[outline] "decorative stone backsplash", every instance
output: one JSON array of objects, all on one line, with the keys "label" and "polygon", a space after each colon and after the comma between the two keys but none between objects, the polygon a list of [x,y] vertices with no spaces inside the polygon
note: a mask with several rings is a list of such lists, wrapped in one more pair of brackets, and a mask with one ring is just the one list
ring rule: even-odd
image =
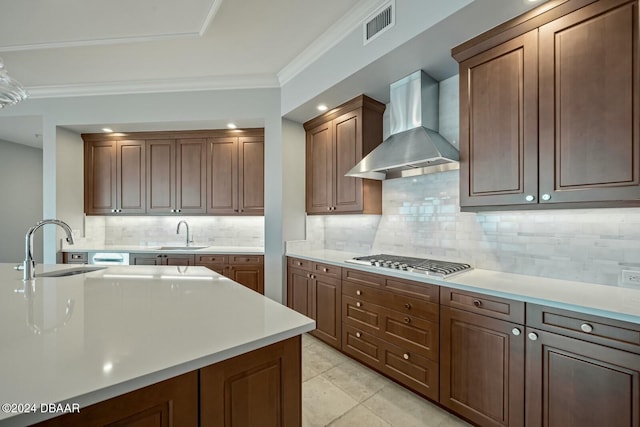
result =
[{"label": "decorative stone backsplash", "polygon": [[312,238],[321,237],[325,248],[367,253],[383,252],[392,254],[441,258],[468,262],[477,268],[617,286],[622,268],[640,269],[640,208],[526,211],[465,213],[459,211],[459,171],[451,171],[437,174],[383,181],[383,216],[354,216],[308,217],[308,229]]},{"label": "decorative stone backsplash", "polygon": [[149,246],[179,244],[184,244],[186,235],[184,227],[181,228],[180,235],[176,234],[176,228],[179,221],[184,219],[188,222],[195,245],[239,246],[258,247],[264,246],[264,217],[260,216],[235,217],[215,216],[192,216],[188,217],[160,216],[121,216],[87,216],[85,222],[85,233],[88,241],[110,245],[136,245]]}]

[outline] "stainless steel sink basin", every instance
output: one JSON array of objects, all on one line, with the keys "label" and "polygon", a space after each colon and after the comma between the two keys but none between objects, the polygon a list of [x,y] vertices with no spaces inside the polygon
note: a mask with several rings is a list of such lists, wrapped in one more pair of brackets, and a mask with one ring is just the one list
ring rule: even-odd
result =
[{"label": "stainless steel sink basin", "polygon": [[156,249],[158,250],[197,250],[206,248],[208,246],[162,246],[158,248]]},{"label": "stainless steel sink basin", "polygon": [[60,277],[69,276],[88,273],[94,271],[102,270],[108,267],[76,267],[70,269],[60,270],[48,272],[36,274],[36,277]]}]

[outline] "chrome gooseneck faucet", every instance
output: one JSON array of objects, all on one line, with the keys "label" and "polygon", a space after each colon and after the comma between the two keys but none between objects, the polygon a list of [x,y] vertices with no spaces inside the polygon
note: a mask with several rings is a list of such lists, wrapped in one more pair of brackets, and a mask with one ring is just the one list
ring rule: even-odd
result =
[{"label": "chrome gooseneck faucet", "polygon": [[186,228],[186,246],[188,247],[193,241],[194,240],[190,240],[190,236],[189,227],[188,223],[184,220],[182,220],[178,223],[177,227],[176,234],[179,234],[181,224],[184,224]]},{"label": "chrome gooseneck faucet", "polygon": [[66,234],[66,240],[69,244],[73,244],[74,242],[71,228],[65,222],[55,219],[47,219],[40,221],[34,226],[29,229],[25,237],[25,259],[23,263],[23,268],[24,272],[23,277],[23,281],[33,280],[35,277],[35,262],[33,259],[33,234],[40,228],[48,224],[54,224],[63,228]]}]

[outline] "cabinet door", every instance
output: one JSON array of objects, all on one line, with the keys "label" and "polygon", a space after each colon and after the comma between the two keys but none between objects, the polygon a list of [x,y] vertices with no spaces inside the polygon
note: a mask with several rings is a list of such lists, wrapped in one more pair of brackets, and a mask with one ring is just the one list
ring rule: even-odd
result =
[{"label": "cabinet door", "polygon": [[210,138],[208,142],[207,171],[207,213],[214,214],[224,214],[228,215],[237,213],[239,211],[238,204],[238,165],[237,144],[238,138],[233,137]]},{"label": "cabinet door", "polygon": [[90,215],[103,214],[108,214],[117,208],[116,200],[117,176],[117,145],[116,141],[97,141],[85,143],[85,213]]},{"label": "cabinet door", "polygon": [[307,213],[328,213],[333,206],[333,202],[334,198],[333,194],[335,174],[334,171],[334,156],[333,131],[332,122],[329,121],[307,132],[306,139],[306,209]]},{"label": "cabinet door", "polygon": [[335,155],[334,202],[333,206],[336,212],[361,212],[363,208],[362,197],[362,178],[347,177],[343,176],[362,159],[362,122],[361,109],[341,116],[333,120],[332,124],[335,143]]},{"label": "cabinet door", "polygon": [[182,214],[197,214],[206,213],[206,178],[207,140],[203,138],[195,139],[181,139],[176,141],[176,179],[175,183],[176,187],[176,202],[175,209]]},{"label": "cabinet door", "polygon": [[341,295],[341,280],[320,275],[314,275],[315,293],[314,303],[315,307],[316,330],[312,331],[312,335],[339,349],[341,348]]},{"label": "cabinet door", "polygon": [[162,256],[164,259],[164,265],[183,266],[190,266],[195,265],[195,256],[186,254],[163,254]]},{"label": "cabinet door", "polygon": [[264,215],[264,139],[261,137],[240,137],[238,143],[238,154],[239,158],[238,167],[239,172],[238,187],[239,212],[244,214],[251,215]]},{"label": "cabinet door", "polygon": [[310,294],[311,284],[312,280],[308,271],[291,268],[288,270],[287,295],[287,306],[292,309],[300,313],[309,317],[312,317],[312,310],[311,306],[312,298]]},{"label": "cabinet door", "polygon": [[161,255],[155,254],[143,254],[135,253],[137,254],[132,253],[130,256],[130,265],[164,265],[164,260]]},{"label": "cabinet door", "polygon": [[[441,310],[440,357],[440,403],[481,426],[524,426],[524,339],[523,328],[516,324],[442,306]],[[513,334],[514,329],[518,335]]]},{"label": "cabinet door", "polygon": [[460,203],[462,207],[474,206],[510,205],[537,202],[537,176],[538,112],[537,97],[538,93],[537,58],[537,31],[532,31],[460,63]]},{"label": "cabinet door", "polygon": [[638,1],[599,1],[541,27],[540,34],[540,203],[627,200],[640,198],[640,124],[639,108]]},{"label": "cabinet door", "polygon": [[228,267],[229,277],[236,282],[241,284],[259,293],[264,294],[264,279],[263,266],[259,265],[244,265],[238,266],[234,265]]},{"label": "cabinet door", "polygon": [[145,155],[146,149],[144,140],[126,140],[117,142],[117,185],[116,189],[117,207],[121,213],[142,214],[146,213],[146,180],[145,167],[146,169]]},{"label": "cabinet door", "polygon": [[551,333],[527,328],[527,333],[536,340],[527,339],[527,352],[526,425],[533,427],[564,427],[569,426],[592,427],[635,427],[640,425],[640,355],[627,352]]},{"label": "cabinet door", "polygon": [[152,214],[171,213],[175,205],[175,140],[148,140],[146,156],[147,160],[147,166],[146,170],[147,178],[147,213]]}]

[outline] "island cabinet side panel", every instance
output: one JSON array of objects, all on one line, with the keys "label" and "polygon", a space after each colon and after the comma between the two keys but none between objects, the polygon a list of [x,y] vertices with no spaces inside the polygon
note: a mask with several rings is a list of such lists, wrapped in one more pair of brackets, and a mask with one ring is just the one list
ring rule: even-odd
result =
[{"label": "island cabinet side panel", "polygon": [[297,336],[207,367],[200,369],[200,421],[202,427],[233,427],[254,426],[297,427],[301,425],[301,338]]},{"label": "island cabinet side panel", "polygon": [[197,370],[188,373],[166,380],[84,408],[80,408],[80,413],[71,413],[35,424],[40,427],[65,427],[116,426],[156,426],[160,427],[173,426],[198,426],[198,379]]}]

